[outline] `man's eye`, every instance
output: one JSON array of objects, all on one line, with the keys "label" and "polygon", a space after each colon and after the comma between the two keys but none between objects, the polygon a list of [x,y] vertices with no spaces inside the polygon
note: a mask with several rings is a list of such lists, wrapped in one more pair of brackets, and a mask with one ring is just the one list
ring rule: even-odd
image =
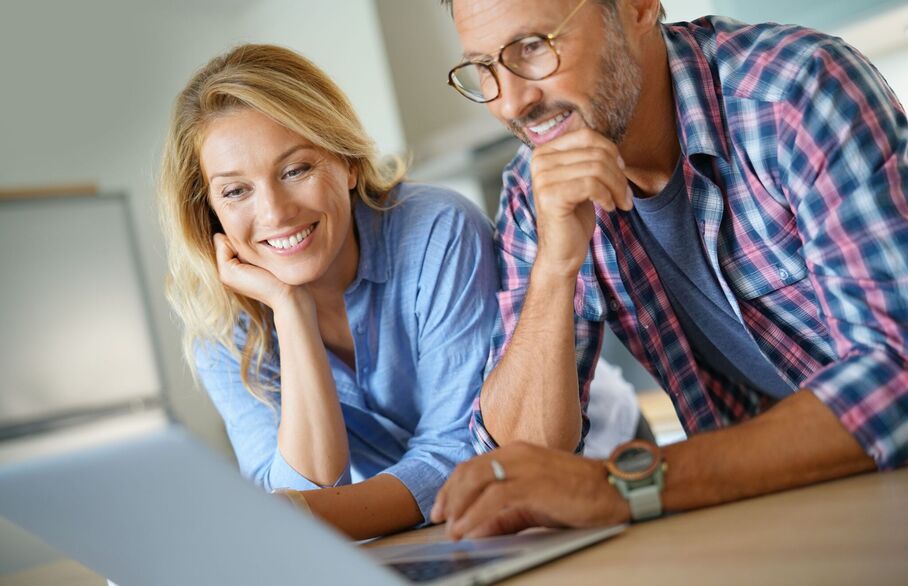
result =
[{"label": "man's eye", "polygon": [[525,41],[522,45],[521,50],[522,55],[524,58],[536,56],[545,50],[545,42],[539,38]]},{"label": "man's eye", "polygon": [[311,165],[307,164],[295,166],[286,171],[284,176],[287,178],[295,178],[303,175],[311,169]]}]

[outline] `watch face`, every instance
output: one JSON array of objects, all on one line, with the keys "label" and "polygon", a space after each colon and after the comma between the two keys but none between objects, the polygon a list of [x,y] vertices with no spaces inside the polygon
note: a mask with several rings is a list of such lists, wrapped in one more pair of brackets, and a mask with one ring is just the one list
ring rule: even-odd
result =
[{"label": "watch face", "polygon": [[631,446],[621,452],[616,459],[615,464],[620,471],[627,473],[637,473],[645,471],[653,465],[655,455],[645,448],[635,446]]}]

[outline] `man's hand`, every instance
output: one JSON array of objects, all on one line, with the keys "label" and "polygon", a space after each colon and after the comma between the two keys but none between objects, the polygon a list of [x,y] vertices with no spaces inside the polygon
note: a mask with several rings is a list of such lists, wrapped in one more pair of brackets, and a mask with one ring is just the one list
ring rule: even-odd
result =
[{"label": "man's hand", "polygon": [[574,278],[587,253],[595,225],[594,202],[608,212],[618,208],[627,211],[632,208],[632,197],[624,171],[624,164],[616,146],[602,135],[589,129],[583,129],[559,137],[537,148],[532,155],[531,170],[539,236],[539,253],[535,262],[552,271]]},{"label": "man's hand", "polygon": [[[602,462],[559,451],[523,443],[515,443],[460,464],[440,491],[431,514],[431,520],[436,523],[447,521],[447,534],[450,539],[475,538],[514,532],[533,526],[558,527],[595,527],[626,522],[629,518],[628,504],[609,483]],[[492,461],[498,462],[504,472],[504,480],[496,479]]]}]

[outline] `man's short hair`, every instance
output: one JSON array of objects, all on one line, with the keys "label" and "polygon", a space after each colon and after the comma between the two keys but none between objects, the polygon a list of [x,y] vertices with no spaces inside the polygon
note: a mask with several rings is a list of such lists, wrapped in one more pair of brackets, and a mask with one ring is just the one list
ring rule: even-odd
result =
[{"label": "man's short hair", "polygon": [[[617,0],[595,0],[599,3],[604,5],[610,9],[614,10]],[[448,8],[450,12],[453,12],[453,0],[441,0],[442,5]],[[664,7],[660,3],[659,21],[664,21],[666,17],[666,13]]]}]

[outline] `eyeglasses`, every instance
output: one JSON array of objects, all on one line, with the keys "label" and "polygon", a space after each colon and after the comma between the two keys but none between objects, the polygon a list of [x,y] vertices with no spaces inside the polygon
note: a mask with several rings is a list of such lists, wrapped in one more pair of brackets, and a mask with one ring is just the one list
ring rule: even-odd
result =
[{"label": "eyeglasses", "polygon": [[519,38],[501,47],[495,59],[488,58],[461,63],[453,68],[448,75],[448,84],[469,100],[478,103],[488,103],[500,97],[500,85],[494,64],[500,64],[511,73],[523,79],[537,81],[553,75],[560,67],[560,56],[555,46],[554,42],[565,26],[588,0],[582,0],[553,32],[547,35],[533,34]]}]

